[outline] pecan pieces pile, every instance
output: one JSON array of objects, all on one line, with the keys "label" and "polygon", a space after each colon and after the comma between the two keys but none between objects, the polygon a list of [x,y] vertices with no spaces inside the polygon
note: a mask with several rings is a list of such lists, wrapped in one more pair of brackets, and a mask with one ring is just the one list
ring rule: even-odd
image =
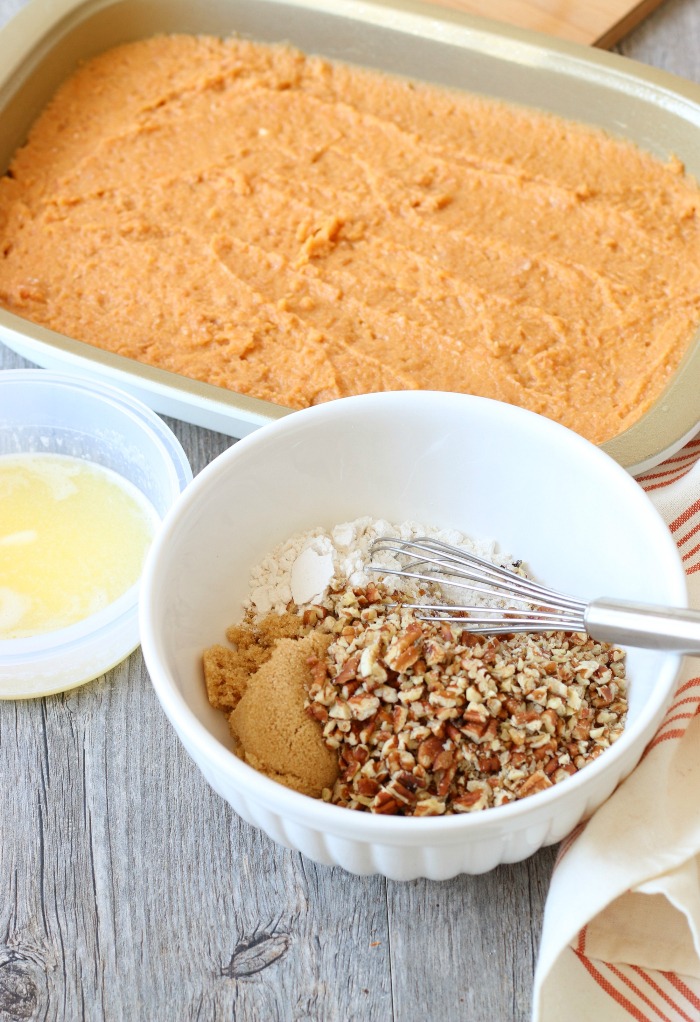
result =
[{"label": "pecan pieces pile", "polygon": [[329,593],[322,605],[307,612],[305,624],[334,632],[327,658],[312,660],[307,712],[322,724],[325,743],[339,753],[340,776],[333,789],[325,789],[323,798],[340,806],[382,814],[429,816],[473,811],[510,802],[550,787],[591,762],[622,734],[627,710],[624,652],[581,633],[513,634],[491,637],[471,634],[455,623],[422,621],[400,603],[400,596],[373,584],[365,588]]}]

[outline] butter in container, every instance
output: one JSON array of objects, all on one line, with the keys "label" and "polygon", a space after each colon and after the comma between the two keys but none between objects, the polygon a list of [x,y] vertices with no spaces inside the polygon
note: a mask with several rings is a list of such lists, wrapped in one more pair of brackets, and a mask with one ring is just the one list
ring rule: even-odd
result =
[{"label": "butter in container", "polygon": [[193,477],[186,455],[172,431],[150,408],[115,387],[75,375],[33,369],[0,372],[0,567],[0,700],[39,697],[75,688],[114,668],[139,645],[138,607],[140,575],[147,550],[167,511]]},{"label": "butter in container", "polygon": [[[255,3],[207,5],[206,11],[178,5],[162,6],[133,2],[65,5],[71,16],[46,27],[31,4],[4,32],[16,34],[13,50],[21,55],[0,96],[0,119],[10,130],[3,133],[7,149],[0,157],[7,162],[39,110],[77,61],[123,41],[164,32],[198,32],[224,36],[234,34],[263,41],[283,41],[323,56],[543,110],[624,137],[662,159],[678,156],[690,174],[698,177],[697,88],[633,65],[629,61],[444,11],[415,6]],[[151,367],[61,336],[4,311],[0,315],[0,336],[15,350],[40,364],[60,366],[67,360],[82,371],[106,377],[139,394],[158,409],[237,436],[286,413],[286,408]],[[641,419],[602,446],[627,468],[637,472],[654,464],[680,446],[697,427],[697,413],[692,404],[697,345],[692,345],[665,392]],[[595,385],[582,380],[581,401],[596,401]]]}]

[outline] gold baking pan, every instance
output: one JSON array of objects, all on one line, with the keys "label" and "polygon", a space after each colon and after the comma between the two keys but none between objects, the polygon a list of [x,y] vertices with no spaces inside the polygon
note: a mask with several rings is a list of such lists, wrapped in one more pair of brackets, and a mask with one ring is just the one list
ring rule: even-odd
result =
[{"label": "gold baking pan", "polygon": [[[266,42],[288,42],[307,52],[530,106],[591,125],[628,139],[664,160],[673,154],[683,161],[689,174],[700,180],[700,87],[619,56],[450,10],[407,0],[381,3],[334,0],[108,0],[33,0],[0,31],[0,173],[4,170],[43,106],[79,61],[120,43],[159,33],[184,32],[243,36]],[[67,370],[113,383],[138,396],[157,411],[237,437],[288,413],[288,409],[150,367],[66,337],[0,309],[0,340],[28,360],[47,368]],[[655,405],[634,425],[602,447],[631,472],[645,471],[673,453],[696,431],[700,422],[700,331],[677,372]]]}]

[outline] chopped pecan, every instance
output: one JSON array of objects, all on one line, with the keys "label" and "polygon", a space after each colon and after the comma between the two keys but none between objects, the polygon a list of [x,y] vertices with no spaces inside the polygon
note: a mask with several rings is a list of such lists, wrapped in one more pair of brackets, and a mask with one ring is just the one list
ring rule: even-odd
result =
[{"label": "chopped pecan", "polygon": [[613,650],[581,633],[534,636],[515,634],[488,637],[465,633],[447,623],[421,621],[392,594],[378,586],[371,590],[339,590],[324,603],[329,615],[317,627],[333,635],[325,665],[315,667],[309,694],[309,712],[324,725],[324,740],[341,755],[341,778],[331,794],[331,801],[357,809],[389,815],[437,815],[478,810],[522,798],[560,782],[598,756],[622,732],[627,707],[623,661]]},{"label": "chopped pecan", "polygon": [[375,779],[362,776],[360,776],[355,784],[355,788],[359,794],[368,797],[373,797],[377,795],[380,790],[380,785]]},{"label": "chopped pecan", "polygon": [[406,629],[404,633],[394,638],[387,649],[385,656],[386,663],[397,672],[404,672],[415,663],[422,655],[422,646],[423,630],[420,622],[414,620]]},{"label": "chopped pecan", "polygon": [[348,658],[343,664],[341,669],[333,680],[335,685],[339,687],[347,683],[356,679],[357,675],[357,670],[360,662],[361,654],[357,652]]},{"label": "chopped pecan", "polygon": [[345,705],[349,708],[352,717],[356,720],[363,721],[374,716],[380,706],[380,700],[376,696],[361,692],[350,697]]},{"label": "chopped pecan", "polygon": [[444,800],[436,797],[430,797],[419,800],[416,804],[413,813],[414,816],[430,816],[443,815],[446,811],[446,805]]},{"label": "chopped pecan", "polygon": [[307,714],[321,723],[326,723],[329,718],[328,710],[322,703],[312,702],[306,706],[306,710]]},{"label": "chopped pecan", "polygon": [[484,790],[480,789],[471,791],[467,791],[457,797],[453,801],[453,806],[456,812],[469,812],[486,808],[488,804],[488,798]]},{"label": "chopped pecan", "polygon": [[418,797],[414,789],[405,786],[398,778],[394,778],[386,785],[386,790],[392,794],[402,802],[412,804],[416,802]]},{"label": "chopped pecan", "polygon": [[437,758],[443,751],[443,742],[438,738],[433,736],[423,741],[419,746],[417,758],[420,765],[426,768],[432,768],[434,763]]},{"label": "chopped pecan", "polygon": [[552,782],[548,776],[541,770],[537,770],[524,780],[517,793],[518,797],[522,798],[544,790],[552,786]]},{"label": "chopped pecan", "polygon": [[399,810],[400,806],[397,798],[385,790],[380,790],[373,799],[372,806],[372,812],[385,815],[393,815]]},{"label": "chopped pecan", "polygon": [[329,612],[325,607],[315,605],[306,609],[302,616],[302,623],[308,627],[315,627],[328,616]]},{"label": "chopped pecan", "polygon": [[326,662],[321,660],[316,657],[310,657],[307,662],[310,670],[311,680],[311,684],[322,688],[328,677],[328,668]]}]

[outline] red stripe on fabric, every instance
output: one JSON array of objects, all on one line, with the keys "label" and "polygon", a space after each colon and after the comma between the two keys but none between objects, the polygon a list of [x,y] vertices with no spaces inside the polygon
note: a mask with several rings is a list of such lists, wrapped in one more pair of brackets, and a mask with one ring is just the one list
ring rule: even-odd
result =
[{"label": "red stripe on fabric", "polygon": [[578,959],[591,976],[598,984],[604,992],[608,994],[618,1005],[624,1009],[638,1022],[653,1022],[653,1020],[639,1009],[620,991],[611,984],[593,964],[592,961],[581,954],[577,953]]},{"label": "red stripe on fabric", "polygon": [[[664,480],[668,477],[678,472],[678,466],[668,468],[664,471],[657,472],[637,477],[637,482],[644,486],[645,483],[657,480]],[[665,481],[662,485],[666,485]]]},{"label": "red stripe on fabric", "polygon": [[692,515],[699,511],[700,511],[700,500],[698,500],[688,508],[680,515],[669,524],[670,531],[674,532],[682,525],[688,522]]},{"label": "red stripe on fabric", "polygon": [[693,1007],[700,1009],[700,998],[679,978],[677,974],[669,972],[661,972],[666,980],[680,992]]},{"label": "red stripe on fabric", "polygon": [[[691,713],[680,713],[664,719],[655,735],[651,740],[645,751],[645,755],[660,739],[667,737],[664,731],[667,725],[675,721],[682,720],[690,721],[700,714],[700,705]],[[683,729],[677,728],[672,730],[671,737],[681,737],[685,735],[688,729],[687,723]]]},{"label": "red stripe on fabric", "polygon": [[700,704],[700,696],[690,696],[685,699],[679,700],[671,705],[667,713],[667,718],[664,718],[665,721],[668,717],[668,714],[675,712],[675,710],[686,704],[695,703]]},{"label": "red stripe on fabric", "polygon": [[681,537],[677,538],[676,542],[679,547],[685,543],[696,533],[700,530],[700,521],[687,533]]},{"label": "red stripe on fabric", "polygon": [[690,679],[677,689],[673,697],[676,698],[683,693],[693,687],[700,686],[700,676],[696,676]]},{"label": "red stripe on fabric", "polygon": [[610,963],[605,963],[607,967],[614,975],[640,998],[651,1010],[657,1014],[661,1022],[673,1022],[670,1018],[661,1011],[660,1007],[644,994],[641,990],[631,979]]},{"label": "red stripe on fabric", "polygon": [[644,491],[648,493],[654,490],[668,486],[683,478],[690,470],[689,468],[677,473],[673,478],[669,478],[659,482],[648,485],[643,485]]},{"label": "red stripe on fabric", "polygon": [[581,955],[585,954],[587,934],[587,926],[584,926],[579,932],[577,940],[577,945],[575,949],[576,953]]},{"label": "red stripe on fabric", "polygon": [[692,566],[686,567],[685,572],[687,576],[694,573],[700,569],[700,561]]},{"label": "red stripe on fabric", "polygon": [[670,995],[659,986],[647,972],[640,967],[634,965],[630,967],[645,981],[649,984],[656,994],[669,1004],[685,1022],[697,1022],[697,1019],[690,1016],[684,1011],[678,1002],[673,999]]},{"label": "red stripe on fabric", "polygon": [[662,742],[669,740],[682,738],[686,733],[686,729],[675,729],[662,734],[652,740],[646,748],[641,758],[645,758],[648,753]]},{"label": "red stripe on fabric", "polygon": [[682,555],[682,560],[686,561],[688,559],[700,550],[700,544],[698,544],[687,552]]},{"label": "red stripe on fabric", "polygon": [[677,471],[680,464],[684,467],[685,471],[689,471],[697,461],[699,456],[698,451],[690,451],[669,459],[658,465],[659,469],[664,469],[664,466],[670,466],[663,471],[650,472],[636,477],[638,482],[642,482],[659,478],[669,475]]},{"label": "red stripe on fabric", "polygon": [[674,721],[683,719],[690,720],[694,718],[698,712],[697,708],[693,713],[681,713],[665,718],[655,737],[657,737],[661,730],[663,728],[668,724]]},{"label": "red stripe on fabric", "polygon": [[673,711],[685,703],[697,702],[698,706],[693,714],[688,716],[690,720],[700,712],[700,698],[692,695],[680,700],[677,698],[692,689],[700,686],[700,676],[695,676],[682,684],[676,691],[674,697],[676,701],[669,709],[656,734],[650,741],[644,751],[641,758],[643,760],[651,750],[661,742],[673,738],[679,738],[684,736],[687,729],[673,729],[667,732],[663,731],[667,724],[676,719],[685,719],[686,715],[670,716]]}]

